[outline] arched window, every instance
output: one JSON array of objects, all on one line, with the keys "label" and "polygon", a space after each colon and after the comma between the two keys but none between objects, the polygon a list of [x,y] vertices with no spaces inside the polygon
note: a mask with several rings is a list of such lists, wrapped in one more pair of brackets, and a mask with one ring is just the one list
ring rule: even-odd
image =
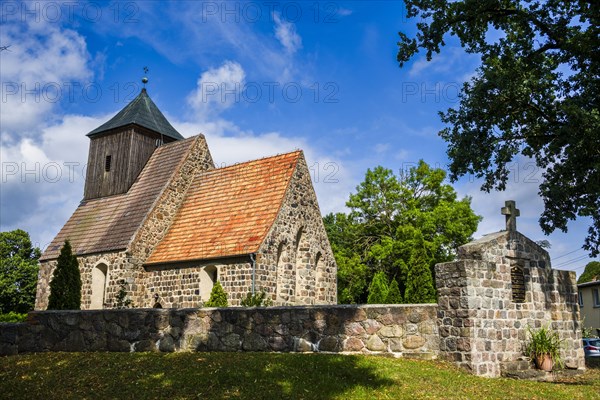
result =
[{"label": "arched window", "polygon": [[311,266],[310,247],[307,237],[302,228],[300,228],[296,237],[295,268],[295,291],[294,304],[314,304],[315,274],[315,270],[314,266]]},{"label": "arched window", "polygon": [[90,309],[100,309],[104,308],[105,293],[106,287],[107,276],[108,268],[106,264],[100,263],[93,268],[92,273],[91,298]]},{"label": "arched window", "polygon": [[318,252],[315,261],[316,276],[315,281],[315,286],[316,304],[327,304],[327,290],[328,286],[326,281],[325,266],[324,260],[321,252]]},{"label": "arched window", "polygon": [[289,263],[287,242],[283,241],[278,245],[276,260],[276,300],[277,304],[286,304],[289,299],[290,293],[290,282],[288,266],[292,266]]}]

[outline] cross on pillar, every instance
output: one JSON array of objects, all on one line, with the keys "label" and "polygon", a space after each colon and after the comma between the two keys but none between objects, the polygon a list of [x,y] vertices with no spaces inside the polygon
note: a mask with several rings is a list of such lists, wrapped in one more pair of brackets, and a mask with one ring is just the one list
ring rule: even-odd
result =
[{"label": "cross on pillar", "polygon": [[506,231],[517,231],[516,223],[516,219],[520,214],[520,210],[516,208],[516,202],[512,200],[507,200],[509,201],[505,201],[505,207],[501,208],[501,215],[505,215],[506,223]]}]

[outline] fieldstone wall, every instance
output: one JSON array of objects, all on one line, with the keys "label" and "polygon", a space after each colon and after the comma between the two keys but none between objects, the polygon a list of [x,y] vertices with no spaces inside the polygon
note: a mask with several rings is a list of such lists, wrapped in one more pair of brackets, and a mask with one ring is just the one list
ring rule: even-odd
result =
[{"label": "fieldstone wall", "polygon": [[548,326],[559,333],[565,345],[562,355],[567,367],[574,368],[584,368],[576,279],[574,271],[551,270],[549,254],[535,243],[516,231],[504,231],[485,236],[460,248],[458,261],[436,265],[436,284],[438,289],[440,349],[449,359],[478,375],[496,377],[513,363],[523,360],[523,347],[528,338],[527,327],[537,328]]},{"label": "fieldstone wall", "polygon": [[6,355],[45,351],[160,351],[164,352],[183,351],[260,351],[360,353],[389,354],[406,357],[436,358],[439,351],[439,338],[437,326],[437,305],[343,306],[271,307],[267,308],[143,309],[72,311],[41,311],[31,312],[26,323],[16,324],[0,324],[0,355]]},{"label": "fieldstone wall", "polygon": [[[118,252],[109,252],[77,257],[79,265],[82,283],[82,290],[81,309],[90,309],[92,290],[92,269],[101,264],[109,266],[106,280],[105,303],[108,308],[112,307],[114,301],[114,297],[119,289],[119,281],[123,279],[127,281],[130,293],[139,290],[131,276],[131,258],[125,251]],[[57,263],[57,259],[40,262],[40,268],[38,276],[38,280],[42,280],[44,284],[38,284],[37,288],[35,310],[42,310],[47,308],[50,290],[49,285],[53,273]]]}]

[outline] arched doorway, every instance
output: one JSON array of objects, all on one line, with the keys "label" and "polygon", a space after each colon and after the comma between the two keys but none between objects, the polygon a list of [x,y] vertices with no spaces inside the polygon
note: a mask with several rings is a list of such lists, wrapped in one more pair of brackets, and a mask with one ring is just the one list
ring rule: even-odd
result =
[{"label": "arched doorway", "polygon": [[92,273],[91,298],[90,309],[100,309],[104,308],[105,293],[107,277],[107,272],[108,268],[106,264],[100,263],[93,268]]},{"label": "arched doorway", "polygon": [[200,272],[200,281],[199,286],[201,299],[204,303],[209,300],[212,289],[218,278],[218,271],[215,265],[211,265],[203,268]]}]

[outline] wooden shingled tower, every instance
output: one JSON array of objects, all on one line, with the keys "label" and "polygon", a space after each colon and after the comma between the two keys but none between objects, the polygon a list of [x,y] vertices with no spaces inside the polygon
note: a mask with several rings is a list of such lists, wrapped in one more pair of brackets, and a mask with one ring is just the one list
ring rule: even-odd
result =
[{"label": "wooden shingled tower", "polygon": [[148,95],[145,87],[137,97],[110,120],[87,134],[91,141],[89,149],[88,163],[84,194],[84,200],[104,197],[127,192],[157,147],[163,144],[183,139],[182,135],[171,125]]}]

